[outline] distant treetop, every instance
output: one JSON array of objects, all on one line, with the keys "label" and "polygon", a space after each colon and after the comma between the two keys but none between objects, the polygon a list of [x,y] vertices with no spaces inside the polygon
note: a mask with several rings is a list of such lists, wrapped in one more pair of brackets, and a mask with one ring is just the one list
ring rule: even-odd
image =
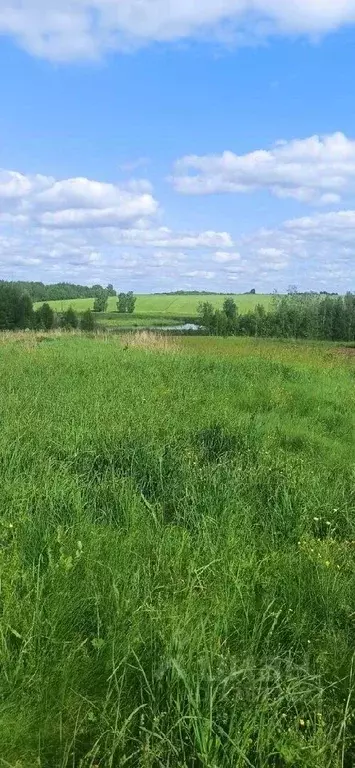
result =
[{"label": "distant treetop", "polygon": [[42,302],[77,299],[80,298],[96,298],[100,296],[106,291],[108,296],[115,296],[116,292],[111,283],[105,288],[100,285],[86,286],[78,285],[64,282],[47,285],[41,282],[9,281],[0,281],[0,285],[5,284],[20,291],[22,293],[26,292],[30,297],[34,303]]}]

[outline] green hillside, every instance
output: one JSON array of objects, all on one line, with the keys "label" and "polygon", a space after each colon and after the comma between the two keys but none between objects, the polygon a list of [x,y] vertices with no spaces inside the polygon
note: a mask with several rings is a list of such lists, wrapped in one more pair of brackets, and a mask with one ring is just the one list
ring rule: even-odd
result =
[{"label": "green hillside", "polygon": [[[225,296],[212,294],[200,296],[196,295],[164,295],[142,294],[137,296],[136,313],[140,314],[155,315],[168,315],[185,317],[189,317],[197,314],[197,308],[201,301],[210,301],[216,308],[222,306]],[[261,303],[268,307],[272,300],[272,295],[235,294],[234,297],[238,306],[239,311],[244,312],[254,308],[257,303]],[[59,301],[50,302],[51,306],[58,312],[67,309],[70,305],[79,312],[84,311],[89,308],[93,308],[94,299],[75,299],[77,300]],[[116,310],[116,297],[110,297],[108,307],[108,312],[112,312]]]}]

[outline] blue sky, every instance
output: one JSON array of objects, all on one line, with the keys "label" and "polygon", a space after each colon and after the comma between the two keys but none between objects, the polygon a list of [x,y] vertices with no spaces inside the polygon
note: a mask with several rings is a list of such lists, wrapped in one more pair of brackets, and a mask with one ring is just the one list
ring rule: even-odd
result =
[{"label": "blue sky", "polygon": [[260,292],[285,289],[292,283],[302,289],[355,290],[355,94],[352,75],[355,70],[355,0],[203,0],[54,0],[0,0],[0,278],[113,283],[118,288],[140,292],[197,289],[241,292],[254,287]]}]

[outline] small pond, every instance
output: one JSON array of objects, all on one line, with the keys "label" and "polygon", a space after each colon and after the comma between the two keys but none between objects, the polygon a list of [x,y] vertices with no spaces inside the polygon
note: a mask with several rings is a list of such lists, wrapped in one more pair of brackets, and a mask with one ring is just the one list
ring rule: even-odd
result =
[{"label": "small pond", "polygon": [[108,328],[107,330],[112,333],[139,332],[148,331],[152,332],[187,333],[191,333],[201,331],[203,330],[202,326],[192,323],[185,323],[185,324],[166,326],[125,326],[119,327],[119,326]]},{"label": "small pond", "polygon": [[196,331],[201,330],[201,326],[191,323],[185,323],[187,324],[168,326],[156,326],[147,328],[144,330],[150,330],[155,331],[153,330],[166,331]]}]

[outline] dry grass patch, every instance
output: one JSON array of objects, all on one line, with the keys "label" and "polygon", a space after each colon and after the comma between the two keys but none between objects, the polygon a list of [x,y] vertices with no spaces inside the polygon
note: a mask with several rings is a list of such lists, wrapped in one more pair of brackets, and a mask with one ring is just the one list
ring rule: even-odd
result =
[{"label": "dry grass patch", "polygon": [[109,337],[99,329],[92,332],[88,333],[79,329],[64,329],[58,328],[49,331],[39,330],[4,331],[0,332],[0,344],[4,345],[17,343],[21,344],[26,348],[33,348],[44,342],[57,340],[75,336],[78,337],[86,337],[97,338],[106,340]]},{"label": "dry grass patch", "polygon": [[52,340],[63,337],[64,332],[60,329],[45,332],[43,331],[34,331],[30,330],[18,331],[6,331],[0,332],[0,344],[4,345],[16,343],[22,344],[24,348],[33,348],[43,341]]},{"label": "dry grass patch", "polygon": [[130,347],[163,352],[177,352],[180,348],[175,338],[166,335],[148,331],[142,331],[126,334],[122,339],[122,343],[125,348],[130,348]]}]

